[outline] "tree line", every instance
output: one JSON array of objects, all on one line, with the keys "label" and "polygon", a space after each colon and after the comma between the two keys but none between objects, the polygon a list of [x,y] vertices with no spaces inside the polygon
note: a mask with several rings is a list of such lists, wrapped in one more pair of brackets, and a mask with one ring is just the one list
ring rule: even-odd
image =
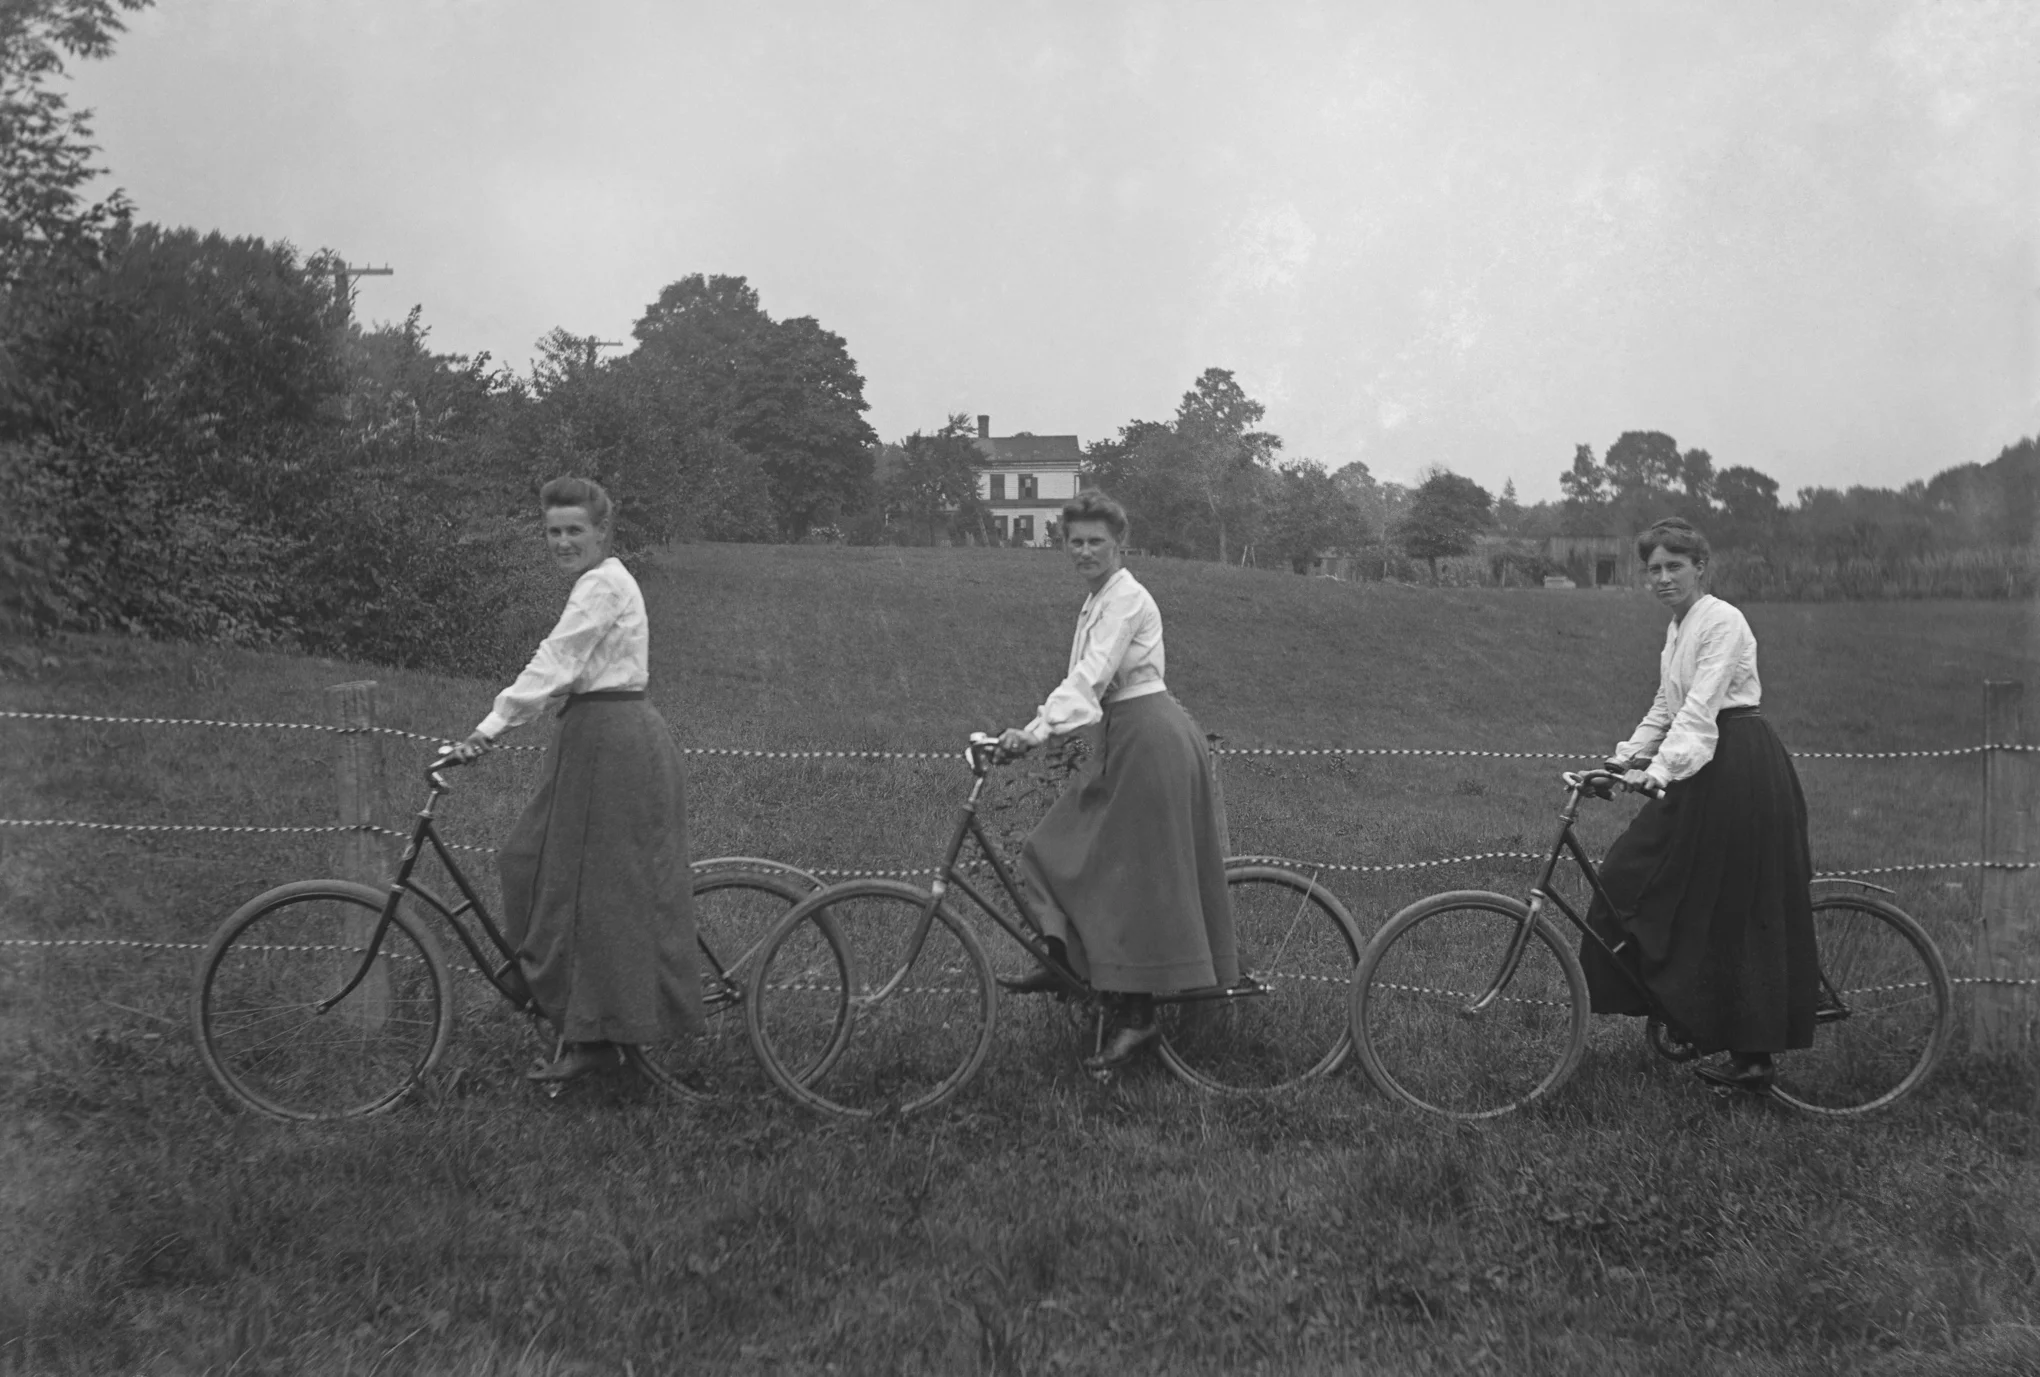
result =
[{"label": "tree line", "polygon": [[[343,260],[330,251],[141,222],[121,192],[94,199],[90,122],[55,87],[67,61],[104,57],[139,0],[13,0],[0,27],[0,485],[0,617],[15,630],[85,629],[295,646],[335,656],[494,673],[522,649],[501,616],[533,574],[527,551],[537,485],[564,471],[596,476],[621,496],[618,537],[624,550],[675,540],[995,543],[990,509],[978,495],[979,452],[965,414],[883,445],[865,418],[864,381],[844,339],[811,317],[773,318],[745,277],[695,274],[668,283],[635,321],[631,352],[605,359],[596,340],[556,328],[522,375],[482,355],[435,352],[416,308],[399,325],[360,326]],[[1650,431],[1624,433],[1600,456],[1579,445],[1557,501],[1526,506],[1441,468],[1408,486],[1289,455],[1233,372],[1214,366],[1195,379],[1167,418],[1132,421],[1083,450],[1087,477],[1129,505],[1140,549],[1305,573],[1329,553],[1374,576],[1438,580],[1471,557],[1499,581],[1535,581],[1547,568],[1538,543],[1552,534],[1627,534],[1670,512],[1689,516],[1754,569],[1810,558],[1850,567],[2030,542],[2040,459],[2033,440],[1900,489],[1803,489],[1788,507],[1773,479]]]}]

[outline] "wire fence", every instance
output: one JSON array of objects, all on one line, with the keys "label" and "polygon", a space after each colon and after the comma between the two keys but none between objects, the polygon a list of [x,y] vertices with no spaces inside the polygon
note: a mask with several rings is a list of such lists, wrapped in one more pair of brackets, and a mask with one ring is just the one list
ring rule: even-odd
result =
[{"label": "wire fence", "polygon": [[[441,746],[463,738],[464,733],[434,735],[393,727],[215,719],[141,717],[1,710],[0,719],[103,724],[307,731],[345,735],[367,733]],[[1248,757],[1429,757],[1577,761],[1597,758],[1594,752],[1533,752],[1451,748],[1327,746],[1317,747],[1227,747],[1219,737],[1215,754]],[[962,753],[955,750],[805,750],[682,746],[681,753],[695,756],[787,760],[953,760]],[[1983,755],[1992,752],[2040,752],[2040,744],[1988,744],[1921,750],[1854,752],[1830,751],[1795,751],[1794,758],[1874,761],[1912,759],[1944,759]],[[543,745],[495,745],[494,750],[543,753]]]},{"label": "wire fence", "polygon": [[[300,731],[346,735],[367,732],[441,747],[453,739],[392,727],[220,719],[129,716],[2,710],[0,720],[165,727]],[[67,819],[0,818],[0,827],[68,829],[127,834],[324,834],[368,833],[402,840],[409,834],[373,824],[282,825],[122,823]],[[1596,759],[1594,752],[1536,752],[1414,747],[1227,747],[1219,740],[1212,749],[1220,756],[1291,758],[1369,757],[1452,758],[1575,761]],[[1343,874],[1394,874],[1491,861],[1543,861],[1543,852],[1489,851],[1423,860],[1369,864],[1264,856],[1254,858],[1309,872]],[[960,751],[808,750],[719,747],[681,747],[683,754],[734,759],[843,761],[952,761]],[[2016,871],[2032,868],[2029,863],[1969,859],[1902,863],[1817,872],[1816,879],[1842,879],[1974,869]],[[1909,751],[1794,752],[1801,759],[1878,761],[1964,758],[1994,751],[2032,752],[2040,746],[2010,743]],[[887,869],[810,867],[810,873],[832,879],[929,877],[937,873],[934,868]],[[447,841],[449,849],[475,854],[495,854],[496,848]],[[508,745],[492,749],[517,752],[543,752],[543,746]]]}]

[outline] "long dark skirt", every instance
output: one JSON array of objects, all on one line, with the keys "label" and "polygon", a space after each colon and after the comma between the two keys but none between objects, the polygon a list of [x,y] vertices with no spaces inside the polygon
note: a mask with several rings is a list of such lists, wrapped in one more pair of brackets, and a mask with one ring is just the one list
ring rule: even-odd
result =
[{"label": "long dark skirt", "polygon": [[[1731,711],[1718,719],[1719,741],[1711,763],[1644,805],[1602,862],[1602,878],[1614,909],[1595,901],[1589,920],[1610,942],[1626,937],[1631,945],[1617,957],[1644,981],[1682,1033],[1702,1051],[1774,1052],[1811,1046],[1818,989],[1817,959],[1810,906],[1811,868],[1803,793],[1790,758],[1762,716]],[[1582,959],[1596,1013],[1646,1014],[1650,1008],[1599,948],[1582,941]]]},{"label": "long dark skirt", "polygon": [[1021,870],[1041,904],[1046,931],[1064,941],[1075,971],[1100,990],[1158,993],[1236,982],[1239,978],[1234,929],[1225,882],[1226,824],[1206,739],[1186,712],[1165,692],[1107,705],[1102,723],[1091,729],[1093,751],[1082,776],[1052,806],[1022,848]]},{"label": "long dark skirt", "polygon": [[664,721],[647,700],[577,700],[565,711],[545,761],[543,781],[499,854],[506,931],[539,1006],[566,1040],[643,1044],[700,1031],[702,1021],[681,760]]}]

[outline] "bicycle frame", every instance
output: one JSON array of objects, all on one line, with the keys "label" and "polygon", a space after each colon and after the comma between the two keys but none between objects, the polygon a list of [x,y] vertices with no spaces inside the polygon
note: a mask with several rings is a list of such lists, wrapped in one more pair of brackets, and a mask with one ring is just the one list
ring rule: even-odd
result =
[{"label": "bicycle frame", "polygon": [[[361,966],[340,990],[316,1006],[321,1014],[329,1011],[347,997],[368,977],[402,897],[410,893],[439,913],[452,928],[477,968],[505,999],[521,1010],[531,1005],[520,979],[515,986],[506,981],[503,972],[516,970],[516,956],[482,900],[435,829],[436,802],[451,789],[439,771],[449,762],[440,760],[427,770],[431,790],[417,817],[374,930],[367,943]],[[412,878],[427,843],[457,887],[463,901],[454,908]],[[502,965],[490,958],[459,915],[473,912]]]},{"label": "bicycle frame", "polygon": [[1469,1015],[1484,1013],[1493,1006],[1516,973],[1535,926],[1547,904],[1555,906],[1583,936],[1611,959],[1609,963],[1653,1009],[1659,1008],[1656,998],[1618,954],[1628,946],[1626,939],[1610,945],[1551,884],[1561,858],[1569,854],[1588,883],[1594,896],[1612,908],[1597,867],[1579,843],[1575,830],[1582,799],[1596,781],[1612,778],[1602,771],[1562,775],[1569,789],[1566,805],[1560,810],[1560,830],[1530,892],[1526,912],[1504,955],[1502,963],[1488,990],[1464,1008]]},{"label": "bicycle frame", "polygon": [[[881,988],[869,995],[865,1002],[875,1003],[888,997],[897,988],[920,954],[939,906],[952,889],[959,890],[1041,964],[1067,983],[1071,994],[1089,997],[1097,993],[1047,946],[1044,926],[1009,867],[985,834],[976,809],[988,777],[995,741],[974,736],[966,752],[974,777],[972,787],[957,811],[941,867],[930,886],[929,898],[918,920],[902,965]],[[965,841],[973,840],[1022,918],[1017,925],[956,867]],[[1193,990],[1152,996],[1156,1004],[1264,997],[1269,991],[1257,985]]]}]

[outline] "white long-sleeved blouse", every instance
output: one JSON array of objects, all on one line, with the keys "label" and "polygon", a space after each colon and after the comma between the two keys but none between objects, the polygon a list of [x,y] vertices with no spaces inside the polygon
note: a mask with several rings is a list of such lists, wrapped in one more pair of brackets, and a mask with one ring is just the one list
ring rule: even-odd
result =
[{"label": "white long-sleeved blouse", "polygon": [[1660,787],[1693,776],[1712,759],[1718,739],[1716,716],[1724,708],[1760,706],[1761,696],[1754,636],[1739,609],[1709,594],[1701,595],[1682,618],[1671,623],[1660,659],[1660,685],[1652,706],[1630,737],[1617,746],[1610,758],[1621,761],[1650,757],[1647,772]]},{"label": "white long-sleeved blouse", "polygon": [[1064,735],[1103,718],[1103,705],[1166,691],[1162,618],[1150,593],[1123,567],[1082,603],[1065,678],[1050,694],[1023,732],[1038,745],[1054,735]]},{"label": "white long-sleeved blouse", "polygon": [[560,618],[514,683],[497,696],[492,709],[475,730],[489,739],[541,716],[549,700],[571,694],[610,690],[643,690],[649,682],[649,633],[644,601],[636,580],[614,556],[583,572],[576,581]]}]

